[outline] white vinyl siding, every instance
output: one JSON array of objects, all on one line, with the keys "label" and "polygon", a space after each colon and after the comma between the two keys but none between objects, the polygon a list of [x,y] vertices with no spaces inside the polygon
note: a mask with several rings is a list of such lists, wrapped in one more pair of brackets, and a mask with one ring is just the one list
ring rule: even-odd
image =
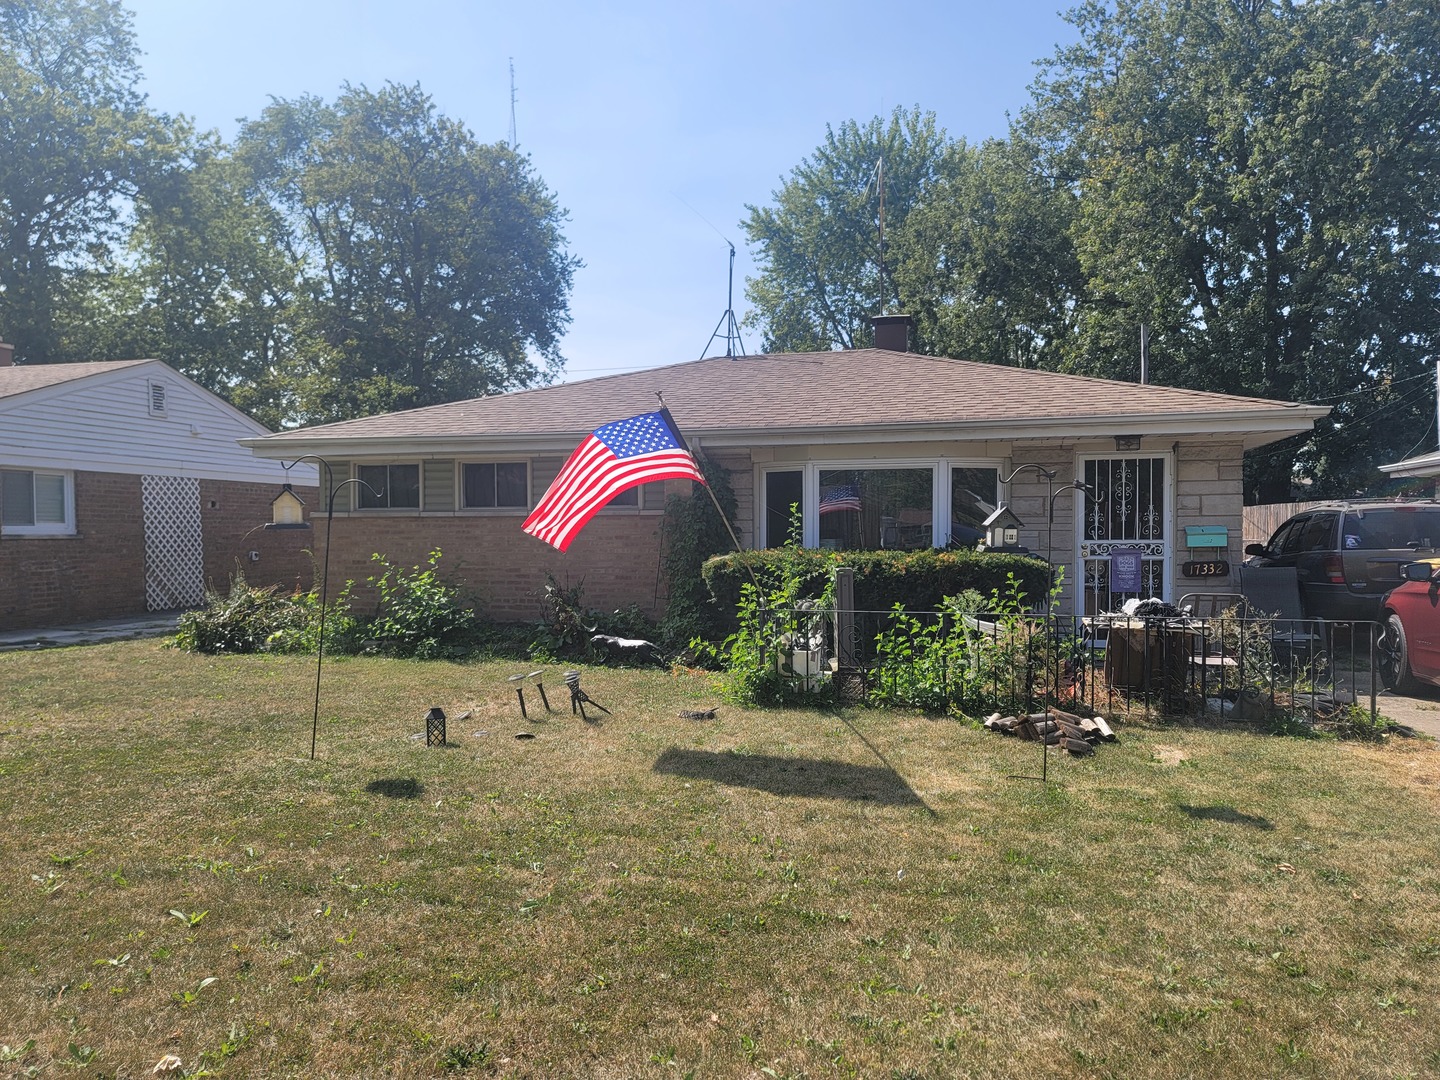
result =
[{"label": "white vinyl siding", "polygon": [[[287,474],[278,461],[258,459],[237,441],[267,435],[266,428],[158,362],[122,368],[0,400],[0,429],[6,434],[0,447],[0,468],[181,476],[247,482],[306,485],[315,483],[315,466],[306,461]],[[164,386],[164,416],[152,413],[152,386]]]}]

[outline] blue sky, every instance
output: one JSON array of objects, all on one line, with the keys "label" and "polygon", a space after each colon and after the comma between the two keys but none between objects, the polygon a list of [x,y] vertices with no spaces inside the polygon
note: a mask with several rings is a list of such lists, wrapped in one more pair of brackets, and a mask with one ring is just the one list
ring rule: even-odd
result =
[{"label": "blue sky", "polygon": [[[576,275],[569,330],[562,344],[569,380],[695,359],[724,347],[705,345],[726,307],[727,237],[737,245],[735,308],[744,315],[744,277],[755,272],[739,225],[747,204],[765,204],[790,170],[823,141],[826,127],[916,105],[934,112],[948,134],[974,140],[1005,134],[1009,116],[1024,106],[1037,61],[1074,36],[1056,0],[855,3],[504,3],[451,0],[244,0],[125,0],[133,14],[151,104],[233,137],[239,119],[257,116],[270,100],[310,93],[333,100],[342,84],[421,83],[441,112],[463,122],[484,142],[507,140],[511,121],[509,63],[515,64],[517,142],[568,213],[568,247],[587,264]],[[760,335],[747,329],[744,343],[757,350]]]}]

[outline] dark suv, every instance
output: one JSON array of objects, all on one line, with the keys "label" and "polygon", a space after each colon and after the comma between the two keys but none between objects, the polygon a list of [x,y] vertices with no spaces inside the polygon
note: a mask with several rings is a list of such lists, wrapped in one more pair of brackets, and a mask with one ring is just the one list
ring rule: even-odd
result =
[{"label": "dark suv", "polygon": [[1247,565],[1296,567],[1304,611],[1310,617],[1347,621],[1373,620],[1378,617],[1381,597],[1403,581],[1401,566],[1423,555],[1434,555],[1440,546],[1440,502],[1359,502],[1317,506],[1292,516],[1279,527],[1267,543],[1246,546]]}]

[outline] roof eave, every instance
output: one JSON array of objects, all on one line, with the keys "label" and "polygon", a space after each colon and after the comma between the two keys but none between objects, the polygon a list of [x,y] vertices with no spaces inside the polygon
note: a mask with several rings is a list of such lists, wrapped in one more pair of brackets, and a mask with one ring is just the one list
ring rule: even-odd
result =
[{"label": "roof eave", "polygon": [[[794,444],[837,445],[867,442],[909,442],[1090,438],[1121,434],[1173,438],[1201,433],[1238,435],[1248,449],[1310,430],[1315,420],[1328,414],[1328,407],[1295,404],[1274,409],[1216,410],[1168,415],[1118,414],[1089,417],[1025,417],[997,420],[839,426],[810,424],[780,427],[685,429],[688,440],[715,448]],[[308,453],[340,459],[385,456],[456,456],[493,453],[568,453],[589,431],[532,434],[423,435],[306,437],[297,432],[240,441],[259,457],[292,460]]]}]

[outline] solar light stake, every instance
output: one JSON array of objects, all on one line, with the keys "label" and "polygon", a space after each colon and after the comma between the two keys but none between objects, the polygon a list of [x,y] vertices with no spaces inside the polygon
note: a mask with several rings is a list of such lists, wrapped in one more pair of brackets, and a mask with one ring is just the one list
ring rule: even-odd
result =
[{"label": "solar light stake", "polygon": [[524,674],[518,674],[507,677],[507,681],[515,684],[515,688],[522,718],[528,719],[528,715],[524,699],[522,681],[531,676]]},{"label": "solar light stake", "polygon": [[549,704],[543,684],[539,677],[544,673],[540,671],[536,671],[529,674],[526,678],[533,678],[536,680],[535,685],[547,713],[554,711]]},{"label": "solar light stake", "polygon": [[446,715],[440,707],[431,707],[426,716],[426,746],[438,745],[442,746],[446,745]]}]

